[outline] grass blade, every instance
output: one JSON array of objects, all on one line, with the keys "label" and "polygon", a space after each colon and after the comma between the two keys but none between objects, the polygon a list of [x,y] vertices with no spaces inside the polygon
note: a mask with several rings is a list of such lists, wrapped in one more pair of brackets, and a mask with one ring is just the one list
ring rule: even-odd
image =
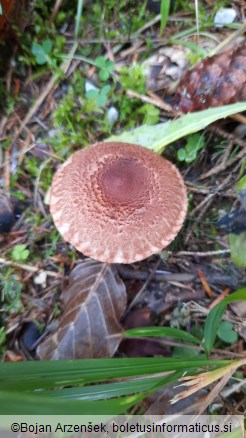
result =
[{"label": "grass blade", "polygon": [[39,393],[43,396],[53,398],[59,398],[69,400],[98,400],[116,397],[123,396],[136,393],[148,391],[154,388],[163,382],[163,377],[153,377],[155,378],[137,379],[130,379],[129,381],[112,383],[100,384],[88,386],[85,386],[81,388],[67,388],[55,390],[46,390]]},{"label": "grass blade", "polygon": [[191,334],[179,329],[167,327],[141,327],[139,328],[131,329],[124,332],[125,337],[149,337],[147,336],[154,337],[169,337],[182,340],[200,345],[201,341],[192,335]]},{"label": "grass blade", "polygon": [[81,18],[82,14],[83,4],[83,0],[77,0],[77,12],[75,22],[75,41],[78,37],[78,36],[80,25]]},{"label": "grass blade", "polygon": [[60,388],[66,386],[78,386],[86,383],[104,381],[108,379],[115,378],[133,377],[171,371],[185,371],[189,368],[199,368],[205,366],[221,366],[229,364],[228,360],[187,359],[182,361],[178,359],[168,358],[113,358],[111,359],[88,359],[69,361],[51,361],[8,363],[4,363],[0,365],[0,386],[2,390],[15,391],[29,391],[38,389],[53,388]]},{"label": "grass blade", "polygon": [[31,393],[24,393],[8,391],[0,391],[0,395],[1,415],[9,415],[13,414],[24,415],[48,414],[73,415],[79,414],[84,415],[116,415],[124,413],[136,403],[142,399],[145,395],[134,395],[106,400],[89,401],[71,400],[69,401],[62,399],[43,397],[38,394]]},{"label": "grass blade", "polygon": [[160,8],[161,18],[160,35],[162,35],[163,32],[166,27],[167,22],[170,8],[170,0],[161,0],[161,4]]}]

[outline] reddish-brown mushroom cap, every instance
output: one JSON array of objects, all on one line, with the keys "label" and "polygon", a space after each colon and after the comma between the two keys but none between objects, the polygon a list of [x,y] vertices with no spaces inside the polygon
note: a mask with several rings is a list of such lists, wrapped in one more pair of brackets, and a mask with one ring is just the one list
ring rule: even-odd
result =
[{"label": "reddish-brown mushroom cap", "polygon": [[71,243],[74,247],[85,255],[102,262],[117,263],[131,263],[144,259],[166,247],[175,238],[183,223],[187,209],[187,196],[182,177],[174,165],[148,149],[137,145],[111,142],[113,143],[98,143],[93,146],[76,152],[63,164],[54,177],[51,192],[50,210],[57,228],[65,240]]}]

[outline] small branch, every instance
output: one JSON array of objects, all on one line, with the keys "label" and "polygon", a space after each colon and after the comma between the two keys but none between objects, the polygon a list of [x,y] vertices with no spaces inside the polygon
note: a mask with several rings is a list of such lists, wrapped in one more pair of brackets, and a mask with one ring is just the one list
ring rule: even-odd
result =
[{"label": "small branch", "polygon": [[[18,137],[22,132],[30,121],[50,92],[58,86],[57,80],[58,78],[57,74],[54,74],[48,83],[43,90],[38,98],[34,104],[30,109],[24,119],[21,123],[15,134],[13,139],[12,140],[12,144],[16,141]],[[76,41],[72,47],[69,53],[68,58],[63,62],[61,66],[61,70],[64,74],[68,71],[70,64],[73,60],[73,56],[77,48],[78,43]]]},{"label": "small branch", "polygon": [[45,272],[47,275],[48,276],[53,277],[57,278],[56,277],[61,274],[59,272],[49,271],[44,270],[39,267],[36,267],[25,264],[18,263],[13,261],[4,259],[5,258],[0,258],[0,264],[4,264],[6,266],[11,266],[15,267],[34,273],[41,271]]},{"label": "small branch", "polygon": [[230,249],[223,249],[225,250],[220,250],[204,252],[182,251],[180,251],[176,253],[172,251],[167,251],[168,255],[175,256],[191,256],[204,257],[208,257],[218,255],[230,254]]},{"label": "small branch", "polygon": [[141,99],[140,100],[145,103],[149,103],[154,105],[159,108],[164,110],[176,116],[180,116],[182,114],[181,113],[174,111],[172,106],[164,102],[157,96],[155,98],[149,97],[145,95],[142,95],[130,89],[126,91],[126,93],[129,97]]}]

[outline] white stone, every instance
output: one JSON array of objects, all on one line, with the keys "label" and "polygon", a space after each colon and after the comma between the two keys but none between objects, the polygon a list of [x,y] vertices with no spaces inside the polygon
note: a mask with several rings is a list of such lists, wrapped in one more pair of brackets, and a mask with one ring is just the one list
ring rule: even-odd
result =
[{"label": "white stone", "polygon": [[115,123],[118,119],[119,117],[119,113],[117,109],[115,107],[111,106],[108,110],[107,114],[108,116],[108,123],[111,125]]},{"label": "white stone", "polygon": [[236,11],[232,8],[220,8],[216,13],[214,19],[214,23],[215,27],[220,28],[227,24],[232,24],[235,19],[237,15]]}]

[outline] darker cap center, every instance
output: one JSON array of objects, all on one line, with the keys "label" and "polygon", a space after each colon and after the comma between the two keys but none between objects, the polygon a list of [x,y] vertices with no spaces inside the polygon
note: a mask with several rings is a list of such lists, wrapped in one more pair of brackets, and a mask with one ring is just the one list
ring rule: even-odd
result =
[{"label": "darker cap center", "polygon": [[107,162],[103,170],[99,183],[101,185],[104,194],[111,204],[125,204],[129,205],[134,204],[141,198],[141,201],[146,192],[146,188],[148,181],[148,174],[146,168],[136,159],[131,159],[119,158],[111,163]]}]

